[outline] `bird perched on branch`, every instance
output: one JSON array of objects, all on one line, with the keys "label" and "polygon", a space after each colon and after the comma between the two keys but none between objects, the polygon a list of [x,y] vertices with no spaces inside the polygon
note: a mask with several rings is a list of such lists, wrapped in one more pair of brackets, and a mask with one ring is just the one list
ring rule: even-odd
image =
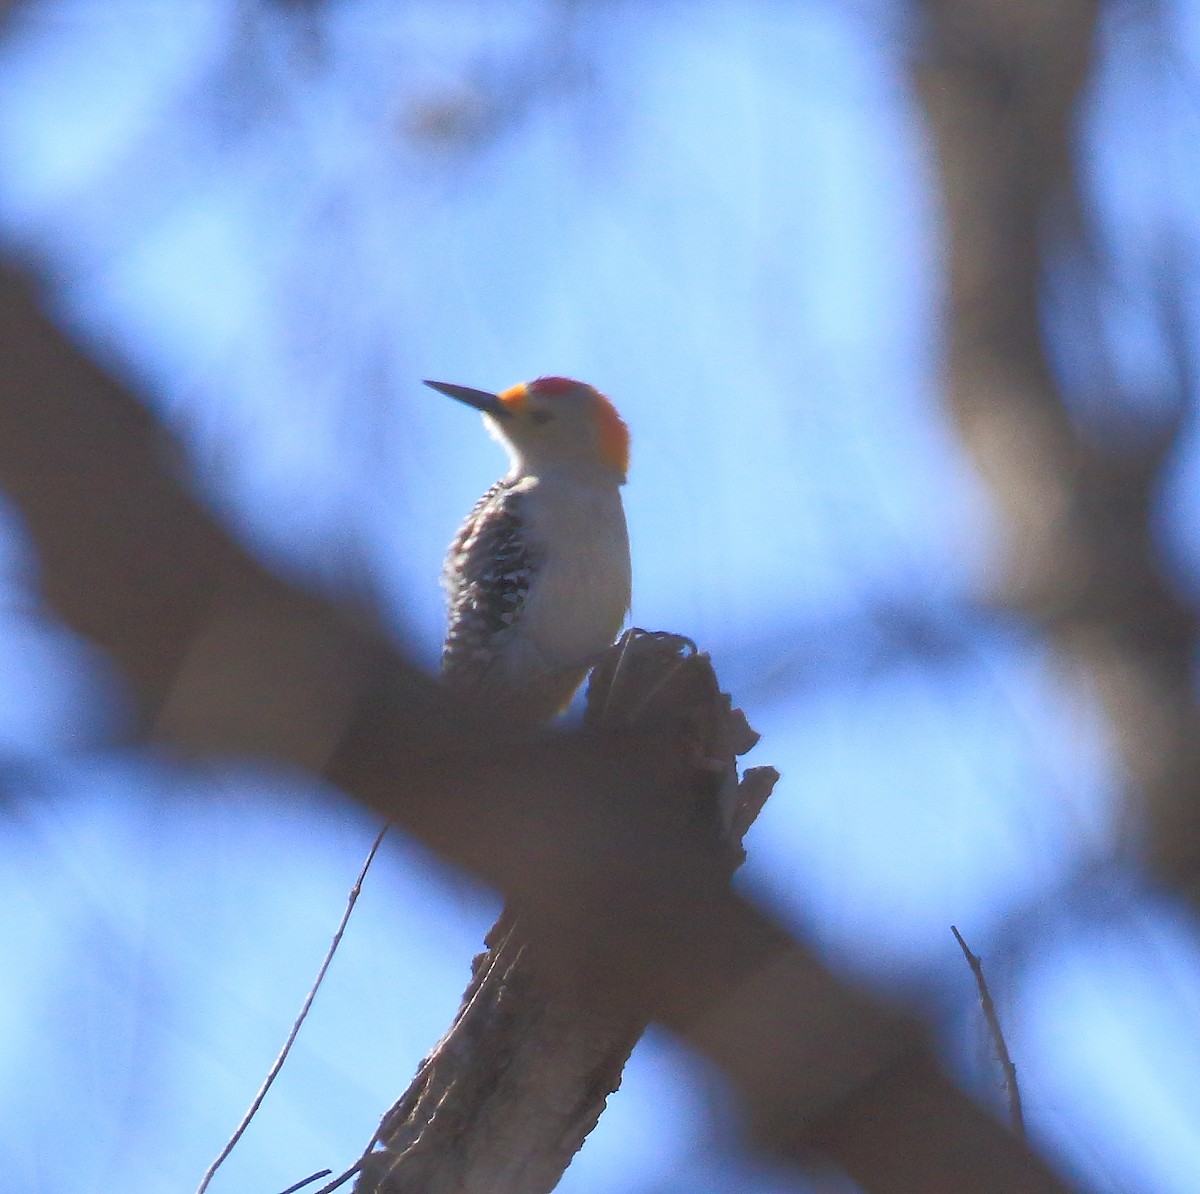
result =
[{"label": "bird perched on branch", "polygon": [[551,375],[496,393],[430,380],[427,385],[482,412],[486,428],[507,450],[512,468],[478,500],[449,548],[442,579],[449,600],[449,627],[441,658],[446,683],[479,696],[500,699],[516,715],[541,723],[566,708],[597,655],[613,642],[630,607],[631,573],[627,529],[620,494],[629,464],[629,432],[613,405],[591,385]]}]

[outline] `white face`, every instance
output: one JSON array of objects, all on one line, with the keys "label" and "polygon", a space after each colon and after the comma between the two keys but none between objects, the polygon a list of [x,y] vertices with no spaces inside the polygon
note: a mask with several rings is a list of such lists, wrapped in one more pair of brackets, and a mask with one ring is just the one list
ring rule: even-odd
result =
[{"label": "white face", "polygon": [[539,394],[527,387],[517,396],[510,390],[501,396],[505,411],[504,416],[485,412],[484,419],[491,433],[510,451],[514,464],[532,467],[564,462],[594,464],[599,468],[606,468],[596,408],[598,397],[591,387],[578,384],[571,389],[549,395]]}]

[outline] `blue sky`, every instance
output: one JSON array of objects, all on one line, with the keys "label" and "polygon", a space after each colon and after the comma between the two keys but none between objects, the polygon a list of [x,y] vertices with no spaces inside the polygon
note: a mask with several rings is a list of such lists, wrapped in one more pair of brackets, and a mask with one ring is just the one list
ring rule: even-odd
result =
[{"label": "blue sky", "polygon": [[[613,397],[635,434],[627,502],[634,554],[634,622],[694,636],[765,738],[751,761],[775,763],[785,777],[751,838],[743,882],[842,971],[937,1003],[946,1057],[982,1097],[1002,1106],[951,923],[987,958],[1037,1141],[1102,1190],[1188,1191],[1200,1166],[1197,947],[1191,915],[1125,878],[1094,905],[1057,894],[1136,842],[1096,704],[1028,626],[974,616],[967,603],[1004,564],[1003,532],[944,415],[938,390],[940,243],[932,154],[905,71],[909,29],[900,11],[881,5],[582,6],[572,27],[543,4],[332,4],[315,41],[297,19],[225,3],[35,4],[0,51],[0,243],[40,265],[59,317],[188,444],[197,490],[266,559],[311,583],[338,586],[350,559],[381,592],[396,635],[432,667],[441,636],[440,557],[459,520],[504,462],[470,414],[419,386],[422,376],[496,388],[547,372],[585,377]],[[234,1125],[287,1032],[374,832],[368,818],[307,778],[226,766],[183,776],[153,762],[80,749],[95,718],[119,716],[119,684],[92,650],[30,606],[37,571],[16,517],[1,508],[0,749],[29,769],[26,793],[7,824],[0,939],[22,963],[0,983],[0,1105],[11,1128],[0,1161],[22,1190],[61,1188],[62,1123],[87,1124],[68,1160],[100,1189],[189,1190]],[[397,842],[377,866],[291,1064],[213,1190],[270,1190],[352,1157],[450,1019],[497,900],[411,843]],[[1161,357],[1145,262],[1171,229],[1194,241],[1197,6],[1168,12],[1178,78],[1155,69],[1154,48],[1121,16],[1112,18],[1080,131],[1083,177],[1116,272],[1103,323],[1128,390],[1150,395]],[[563,1190],[783,1190],[784,1178],[734,1149],[736,1113],[711,1069],[654,1031]],[[1196,574],[1196,453],[1190,444],[1163,493],[1163,540],[1181,582]],[[1070,323],[1048,300],[1062,370],[1081,418],[1103,424]],[[886,652],[893,611],[918,610],[956,646],[939,656]],[[1138,152],[1149,118],[1161,129],[1162,151]]]}]

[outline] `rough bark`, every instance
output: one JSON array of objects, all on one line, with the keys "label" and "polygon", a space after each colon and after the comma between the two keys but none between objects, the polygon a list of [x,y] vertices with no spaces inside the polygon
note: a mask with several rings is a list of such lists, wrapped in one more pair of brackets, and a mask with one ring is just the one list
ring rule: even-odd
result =
[{"label": "rough bark", "polygon": [[[387,1114],[376,1136],[381,1149],[369,1157],[355,1189],[361,1194],[540,1194],[551,1191],[599,1118],[649,1017],[645,997],[612,972],[607,952],[545,953],[517,907],[507,908],[489,935],[487,952],[475,959],[472,978],[453,1026],[423,1064],[408,1091]],[[681,833],[699,837],[717,867],[731,875],[741,859],[741,839],[763,805],[778,775],[771,768],[754,768],[739,785],[736,758],[758,739],[719,689],[708,658],[679,636],[629,631],[598,666],[589,685],[586,725],[600,731],[617,728],[655,729],[690,760]],[[585,930],[579,940],[599,943]],[[672,801],[676,793],[656,794]]]}]

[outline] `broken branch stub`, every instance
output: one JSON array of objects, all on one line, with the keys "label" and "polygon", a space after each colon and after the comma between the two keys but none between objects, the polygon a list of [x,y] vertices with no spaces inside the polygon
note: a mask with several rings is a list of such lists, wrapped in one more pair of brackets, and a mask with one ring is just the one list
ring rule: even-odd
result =
[{"label": "broken branch stub", "polygon": [[[486,939],[487,950],[474,960],[471,979],[452,1027],[425,1060],[409,1088],[385,1116],[365,1156],[355,1188],[357,1194],[541,1194],[554,1188],[619,1084],[623,1066],[646,1025],[645,993],[625,980],[604,943],[613,926],[578,925],[579,949],[546,948],[537,928],[516,907],[507,907]],[[670,815],[662,822],[703,843],[715,870],[731,875],[744,857],[740,841],[762,808],[778,775],[772,768],[752,768],[739,781],[736,759],[758,740],[742,714],[720,690],[709,658],[682,636],[633,629],[600,659],[588,687],[585,729],[619,744],[622,734],[654,735],[679,756],[683,790],[661,793]],[[671,843],[646,843],[644,865]],[[604,909],[580,903],[584,915],[604,916]]]}]

